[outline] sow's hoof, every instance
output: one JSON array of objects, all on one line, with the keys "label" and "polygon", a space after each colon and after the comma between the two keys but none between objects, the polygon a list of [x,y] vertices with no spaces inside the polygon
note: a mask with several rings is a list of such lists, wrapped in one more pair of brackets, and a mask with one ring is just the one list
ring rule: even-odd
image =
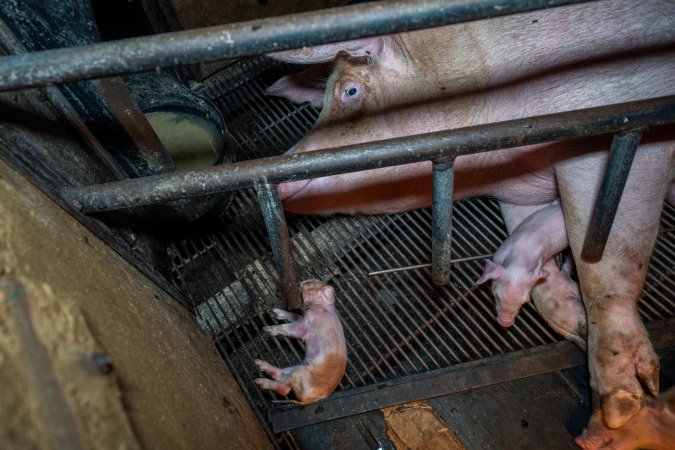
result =
[{"label": "sow's hoof", "polygon": [[[637,414],[644,404],[645,396],[640,380],[655,396],[658,392],[659,360],[653,349],[643,325],[638,319],[634,322],[624,316],[622,321],[614,317],[600,326],[590,329],[589,344],[589,366],[591,377],[591,384],[600,396],[604,422],[610,428],[619,428]],[[593,323],[590,316],[589,323]]]}]

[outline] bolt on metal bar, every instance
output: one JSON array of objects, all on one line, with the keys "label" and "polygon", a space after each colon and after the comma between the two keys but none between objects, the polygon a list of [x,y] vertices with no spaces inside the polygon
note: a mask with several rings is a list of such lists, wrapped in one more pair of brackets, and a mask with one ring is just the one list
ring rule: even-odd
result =
[{"label": "bolt on metal bar", "polygon": [[457,156],[493,150],[616,132],[645,125],[661,125],[675,122],[675,95],[659,98],[482,125],[371,142],[328,149],[272,157],[215,166],[200,170],[177,172],[65,190],[62,196],[86,213],[118,209],[251,187],[256,182],[277,183],[444,158],[453,158]]},{"label": "bolt on metal bar", "polygon": [[286,309],[299,309],[303,303],[299,279],[285,217],[277,189],[277,185],[268,183],[256,183],[256,189],[260,205],[270,241],[276,264],[279,269],[279,277],[281,281],[283,297]]},{"label": "bolt on metal bar", "polygon": [[454,161],[435,160],[432,166],[432,278],[437,285],[445,285],[451,282],[451,247],[452,225],[452,209],[454,178]]},{"label": "bolt on metal bar", "polygon": [[587,230],[581,254],[582,259],[588,262],[598,262],[602,258],[609,235],[633,160],[645,128],[641,127],[623,133],[615,134],[608,158],[606,169]]},{"label": "bolt on metal bar", "polygon": [[4,58],[0,70],[0,91],[145,71],[161,68],[247,56],[263,53],[417,29],[523,12],[549,7],[578,3],[589,0],[459,0],[451,2],[444,0],[398,0],[367,3],[286,16],[255,20],[219,26],[121,40],[76,47],[48,50]]}]

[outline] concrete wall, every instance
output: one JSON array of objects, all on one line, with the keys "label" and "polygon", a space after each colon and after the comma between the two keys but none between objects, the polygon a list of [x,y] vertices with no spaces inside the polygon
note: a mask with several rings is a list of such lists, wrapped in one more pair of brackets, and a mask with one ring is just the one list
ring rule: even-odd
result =
[{"label": "concrete wall", "polygon": [[[113,448],[202,449],[217,448],[248,449],[267,448],[271,446],[224,363],[207,337],[197,326],[193,318],[165,293],[24,179],[0,161],[0,386],[0,447],[5,448]],[[114,369],[106,375],[91,362],[91,354],[98,352],[108,354]]]}]

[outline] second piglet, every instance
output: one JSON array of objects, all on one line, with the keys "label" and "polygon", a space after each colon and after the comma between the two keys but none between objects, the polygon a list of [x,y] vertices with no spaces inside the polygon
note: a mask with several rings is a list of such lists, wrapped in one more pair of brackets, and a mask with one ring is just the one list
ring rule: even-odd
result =
[{"label": "second piglet", "polygon": [[556,200],[549,205],[537,211],[524,220],[503,243],[494,255],[492,260],[486,260],[486,266],[483,274],[477,281],[477,285],[492,280],[492,290],[496,300],[497,320],[504,327],[512,326],[516,315],[523,304],[529,300],[531,289],[541,280],[547,277],[550,273],[542,268],[555,254],[563,250],[568,246],[568,242],[562,210],[560,203]]},{"label": "second piglet", "polygon": [[278,309],[273,309],[276,319],[287,320],[287,324],[263,327],[263,330],[271,336],[291,336],[305,341],[306,352],[303,364],[281,369],[261,360],[256,360],[255,364],[259,370],[270,375],[274,379],[258,378],[254,381],[263,388],[272,390],[283,396],[287,396],[292,389],[300,404],[311,403],[321,399],[332,393],[339,383],[346,369],[347,357],[346,343],[343,330],[335,306],[335,292],[332,287],[318,280],[309,280],[302,283],[303,302],[305,311],[303,316]]}]

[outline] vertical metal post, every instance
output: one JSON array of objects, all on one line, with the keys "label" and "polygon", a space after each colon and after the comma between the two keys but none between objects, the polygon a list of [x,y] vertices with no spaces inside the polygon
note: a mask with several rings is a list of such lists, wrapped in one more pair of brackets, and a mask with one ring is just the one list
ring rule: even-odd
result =
[{"label": "vertical metal post", "polygon": [[435,283],[439,285],[447,285],[450,281],[451,258],[452,212],[452,206],[454,175],[454,161],[445,158],[433,161],[432,178],[432,276]]},{"label": "vertical metal post", "polygon": [[283,296],[286,309],[296,309],[301,307],[303,303],[297,271],[286,221],[278,194],[277,185],[263,182],[256,182],[255,186],[276,264],[278,268]]},{"label": "vertical metal post", "polygon": [[598,262],[602,257],[632,163],[642,135],[646,128],[638,128],[625,132],[617,133],[614,137],[610,151],[604,176],[587,230],[581,254],[583,260],[589,262]]}]

